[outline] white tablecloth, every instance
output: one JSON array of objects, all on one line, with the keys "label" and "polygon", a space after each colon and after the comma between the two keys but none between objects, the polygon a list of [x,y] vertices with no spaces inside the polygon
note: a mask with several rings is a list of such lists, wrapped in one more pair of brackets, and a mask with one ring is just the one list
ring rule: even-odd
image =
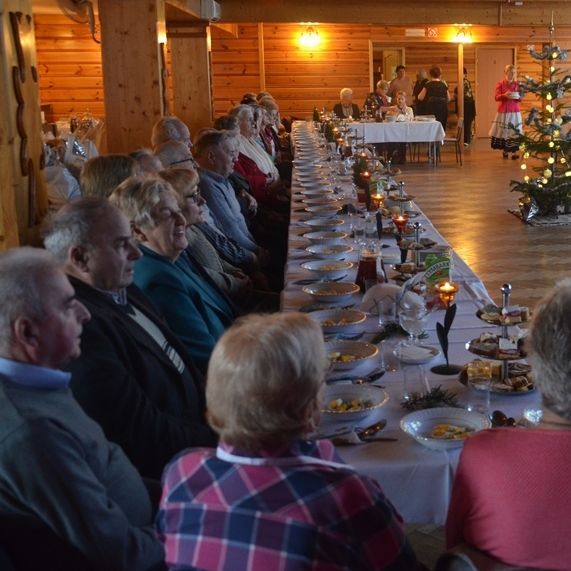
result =
[{"label": "white tablecloth", "polygon": [[440,122],[436,121],[423,122],[419,121],[405,122],[363,123],[354,122],[349,125],[353,131],[357,131],[359,137],[363,137],[364,133],[366,143],[403,143],[426,142],[442,142],[445,137],[445,133]]},{"label": "white tablecloth", "polygon": [[[385,418],[389,421],[383,435],[398,437],[398,442],[382,442],[340,447],[341,456],[359,471],[375,478],[380,482],[387,495],[407,522],[444,524],[451,492],[454,472],[458,462],[460,450],[443,452],[428,450],[400,430],[399,423],[405,412],[399,404],[403,388],[403,369],[386,373],[377,383],[385,386],[390,398],[389,402],[378,411],[378,418]],[[479,320],[474,313],[484,303],[491,301],[483,284],[462,259],[454,254],[454,280],[463,286],[457,297],[457,315],[450,334],[449,358],[451,363],[464,364],[475,357],[465,349],[466,342],[476,337],[485,329],[494,330],[491,326]],[[295,193],[300,190],[294,173],[292,192],[292,211],[288,260],[285,276],[285,286],[282,296],[282,310],[294,311],[313,303],[310,296],[301,291],[302,286],[293,282],[313,277],[299,265],[310,259],[304,249],[309,243],[300,234],[310,230],[301,220],[308,215],[302,211],[301,195]],[[507,396],[491,394],[491,410],[500,409],[517,419],[525,407],[538,406],[539,397],[537,392]],[[425,365],[431,387],[439,385],[446,389],[455,389],[461,401],[468,402],[473,395],[453,376],[441,376],[430,372],[430,367],[445,360],[440,356]],[[422,343],[438,346],[435,329],[436,321],[443,322],[444,310],[433,312],[430,317],[427,329],[430,338]],[[442,244],[447,243],[422,213],[415,221],[421,222],[426,231],[421,235]],[[378,330],[377,318],[371,316],[364,325],[365,335],[362,340],[370,340]],[[382,242],[391,246],[382,252],[398,252],[395,239],[391,237],[384,237]],[[385,341],[384,355],[390,354],[399,338]],[[351,372],[358,374],[365,373],[378,365],[373,362]],[[354,268],[344,281],[354,281],[356,271]],[[353,251],[347,259],[357,262],[357,254]],[[367,424],[375,422],[376,417],[367,418]]]}]

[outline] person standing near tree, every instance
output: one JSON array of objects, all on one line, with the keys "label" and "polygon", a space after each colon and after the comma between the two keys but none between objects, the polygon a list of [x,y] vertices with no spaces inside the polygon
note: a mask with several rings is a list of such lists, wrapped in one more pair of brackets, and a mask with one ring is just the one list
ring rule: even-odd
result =
[{"label": "person standing near tree", "polygon": [[519,83],[517,79],[516,66],[509,64],[504,68],[505,78],[496,84],[495,95],[495,99],[498,103],[497,113],[491,127],[489,134],[491,138],[491,145],[492,149],[501,149],[503,152],[503,158],[507,158],[510,152],[514,160],[519,159],[518,150],[518,145],[515,138],[521,131],[522,125],[522,118],[520,108],[520,102],[521,96]]}]

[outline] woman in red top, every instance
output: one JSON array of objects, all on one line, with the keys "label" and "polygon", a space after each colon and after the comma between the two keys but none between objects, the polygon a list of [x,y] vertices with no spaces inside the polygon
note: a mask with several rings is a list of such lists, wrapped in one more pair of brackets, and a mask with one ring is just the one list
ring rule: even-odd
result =
[{"label": "woman in red top", "polygon": [[497,83],[495,91],[495,99],[498,103],[497,113],[489,132],[491,139],[491,147],[494,149],[499,149],[503,150],[503,157],[507,158],[510,152],[514,160],[519,158],[518,153],[518,146],[514,137],[521,133],[522,123],[522,118],[520,110],[520,101],[521,97],[520,86],[516,77],[516,67],[510,64],[505,66],[505,79]]},{"label": "woman in red top", "polygon": [[571,331],[569,316],[571,309],[571,281],[565,280],[556,286],[536,307],[530,334],[525,341],[531,353],[535,382],[542,398],[543,418],[534,428],[497,428],[480,432],[465,442],[456,476],[446,526],[447,547],[467,543],[506,565],[555,571],[568,571],[571,567],[571,543],[568,538],[571,527],[571,494],[569,490],[569,475],[571,471],[571,370],[569,358]]}]

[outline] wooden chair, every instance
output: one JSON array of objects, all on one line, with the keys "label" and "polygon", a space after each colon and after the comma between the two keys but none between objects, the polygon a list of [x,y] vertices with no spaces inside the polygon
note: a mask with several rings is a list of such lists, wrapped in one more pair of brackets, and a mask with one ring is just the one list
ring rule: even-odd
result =
[{"label": "wooden chair", "polygon": [[[445,137],[444,144],[450,143],[455,145],[456,160],[457,164],[459,162],[461,166],[462,164],[463,133],[464,119],[459,117],[458,121],[456,137]],[[439,149],[438,157],[439,163],[441,154]]]},{"label": "wooden chair", "polygon": [[538,571],[537,569],[525,567],[517,567],[505,564],[495,559],[467,544],[460,544],[449,550],[440,556],[433,571]]}]

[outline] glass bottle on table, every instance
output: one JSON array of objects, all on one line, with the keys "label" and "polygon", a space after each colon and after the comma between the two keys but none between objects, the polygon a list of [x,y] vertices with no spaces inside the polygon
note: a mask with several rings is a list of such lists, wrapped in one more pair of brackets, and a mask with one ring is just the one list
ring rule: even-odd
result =
[{"label": "glass bottle on table", "polygon": [[365,292],[368,288],[377,283],[377,266],[378,260],[381,255],[380,245],[378,240],[365,240],[360,249],[359,254],[359,260],[356,279],[355,282],[360,288],[362,292]]}]

